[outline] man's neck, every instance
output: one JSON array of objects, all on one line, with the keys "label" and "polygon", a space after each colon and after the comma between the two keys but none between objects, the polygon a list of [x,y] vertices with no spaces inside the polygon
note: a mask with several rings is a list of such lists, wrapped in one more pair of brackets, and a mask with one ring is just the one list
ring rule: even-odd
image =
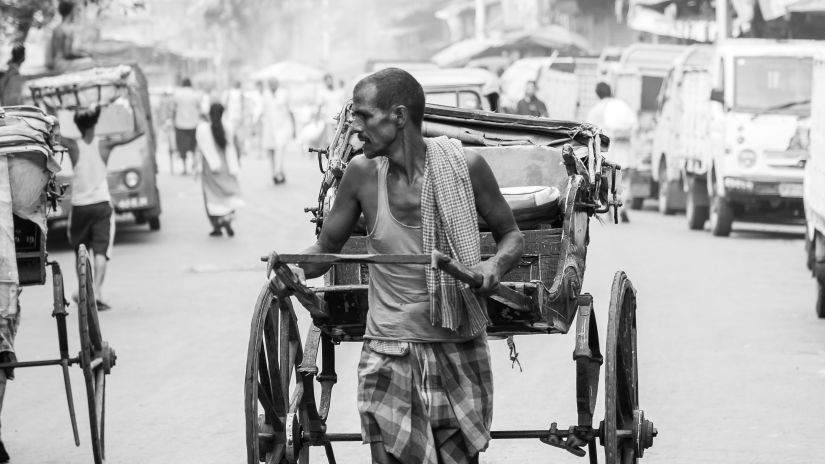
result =
[{"label": "man's neck", "polygon": [[91,144],[95,137],[95,135],[94,131],[89,131],[84,134],[83,133],[82,140],[87,144]]},{"label": "man's neck", "polygon": [[426,145],[420,132],[412,130],[408,130],[401,133],[393,146],[391,146],[387,156],[390,164],[390,170],[407,180],[408,184],[413,184],[416,178],[424,174],[426,158]]}]

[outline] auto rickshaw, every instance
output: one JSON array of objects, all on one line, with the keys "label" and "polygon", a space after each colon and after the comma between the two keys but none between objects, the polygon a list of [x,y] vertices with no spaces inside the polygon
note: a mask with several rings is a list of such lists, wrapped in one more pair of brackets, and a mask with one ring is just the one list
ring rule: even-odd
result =
[{"label": "auto rickshaw", "polygon": [[[161,207],[157,184],[156,139],[152,118],[147,81],[140,68],[136,64],[126,65],[104,66],[52,76],[35,78],[25,82],[24,97],[27,102],[58,118],[64,137],[73,138],[81,137],[72,119],[76,109],[96,105],[101,107],[102,111],[96,131],[99,136],[113,136],[139,131],[143,134],[131,142],[114,147],[108,162],[108,182],[114,209],[117,214],[131,213],[138,224],[148,223],[150,230],[159,230]],[[50,223],[66,219],[71,207],[71,188],[65,193],[57,209],[49,214]],[[70,160],[65,156],[56,181],[60,184],[70,184],[72,169]]]}]

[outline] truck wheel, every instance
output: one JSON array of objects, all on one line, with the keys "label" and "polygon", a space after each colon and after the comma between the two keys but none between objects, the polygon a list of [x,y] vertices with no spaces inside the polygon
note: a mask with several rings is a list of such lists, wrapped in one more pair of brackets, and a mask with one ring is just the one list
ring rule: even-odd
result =
[{"label": "truck wheel", "polygon": [[642,197],[632,197],[631,200],[630,209],[633,210],[641,210],[643,207],[644,202],[644,198]]},{"label": "truck wheel", "polygon": [[709,207],[706,205],[700,205],[697,197],[698,195],[695,179],[691,178],[688,181],[688,191],[686,197],[686,217],[689,229],[692,230],[703,230],[705,223],[709,218]]},{"label": "truck wheel", "polygon": [[818,317],[825,320],[825,288],[822,284],[817,281],[817,293],[816,312]]},{"label": "truck wheel", "polygon": [[658,200],[658,209],[661,214],[666,215],[671,215],[675,213],[675,210],[671,196],[676,187],[673,182],[669,181],[667,178],[667,171],[664,159],[659,165]]},{"label": "truck wheel", "polygon": [[710,216],[710,225],[711,231],[714,236],[724,237],[729,236],[732,228],[733,218],[733,208],[729,201],[716,195],[711,199]]},{"label": "truck wheel", "polygon": [[148,218],[148,222],[150,230],[152,231],[156,231],[160,230],[161,226],[159,215],[154,217]]}]

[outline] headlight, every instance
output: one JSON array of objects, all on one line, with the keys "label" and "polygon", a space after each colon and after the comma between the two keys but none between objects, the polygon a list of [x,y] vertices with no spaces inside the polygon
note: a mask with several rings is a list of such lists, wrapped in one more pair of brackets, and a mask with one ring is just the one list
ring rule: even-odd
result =
[{"label": "headlight", "polygon": [[139,173],[135,171],[129,171],[125,173],[123,180],[125,185],[129,188],[135,188],[139,184],[141,179]]},{"label": "headlight", "polygon": [[757,156],[755,152],[751,150],[744,150],[739,153],[738,158],[738,162],[741,167],[745,168],[749,168],[753,167],[756,163]]}]

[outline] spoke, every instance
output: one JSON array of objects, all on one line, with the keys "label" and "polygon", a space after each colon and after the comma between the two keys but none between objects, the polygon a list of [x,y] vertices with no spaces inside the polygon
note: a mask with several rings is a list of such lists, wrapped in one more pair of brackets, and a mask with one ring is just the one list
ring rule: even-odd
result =
[{"label": "spoke", "polygon": [[264,339],[266,350],[266,357],[269,375],[270,393],[270,398],[272,399],[274,411],[279,418],[285,417],[287,405],[286,402],[285,391],[282,385],[282,375],[279,363],[279,326],[277,317],[278,311],[273,309],[274,305],[271,301],[266,317],[264,325]]}]

